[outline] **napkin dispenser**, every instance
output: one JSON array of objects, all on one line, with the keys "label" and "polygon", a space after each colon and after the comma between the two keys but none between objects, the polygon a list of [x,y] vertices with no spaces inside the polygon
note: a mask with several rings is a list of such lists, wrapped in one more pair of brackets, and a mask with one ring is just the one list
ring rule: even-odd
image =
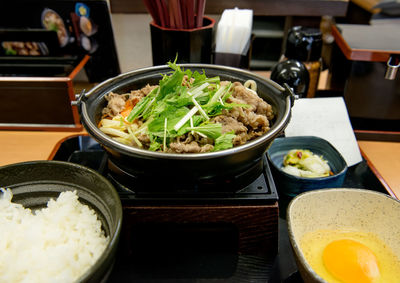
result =
[{"label": "napkin dispenser", "polygon": [[330,77],[328,81],[328,87],[333,90],[342,91],[353,127],[358,139],[400,141],[400,75],[398,71],[400,54],[400,29],[395,25],[384,25],[380,26],[370,25],[339,24],[332,27],[332,33],[335,39],[335,45],[333,49],[330,70]]},{"label": "napkin dispenser", "polygon": [[251,46],[254,36],[252,35],[253,17],[253,11],[249,9],[240,9],[237,8],[233,9],[225,9],[218,23],[215,35],[215,46],[213,56],[213,63],[215,64],[248,69],[249,67],[251,55]]},{"label": "napkin dispenser", "polygon": [[242,53],[217,52],[215,50],[213,53],[213,63],[219,65],[223,65],[228,66],[245,69],[249,69],[250,68],[250,64],[252,47],[252,43],[254,39],[254,35],[252,35],[252,36],[248,41],[243,50]]}]

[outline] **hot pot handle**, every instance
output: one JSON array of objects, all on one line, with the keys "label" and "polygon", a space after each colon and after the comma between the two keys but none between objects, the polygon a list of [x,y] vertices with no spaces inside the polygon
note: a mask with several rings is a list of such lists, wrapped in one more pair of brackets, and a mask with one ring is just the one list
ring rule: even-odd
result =
[{"label": "hot pot handle", "polygon": [[79,107],[82,102],[82,101],[85,96],[85,90],[84,88],[80,94],[75,94],[75,99],[76,99],[75,101],[71,101],[71,105],[73,106],[77,106]]},{"label": "hot pot handle", "polygon": [[284,89],[284,93],[283,93],[285,97],[289,96],[291,104],[291,107],[293,107],[295,100],[299,99],[299,96],[294,93],[290,86],[286,83],[283,84],[285,91]]},{"label": "hot pot handle", "polygon": [[387,68],[385,74],[385,79],[391,80],[395,80],[397,72],[400,66],[400,56],[396,55],[391,55],[387,62]]}]

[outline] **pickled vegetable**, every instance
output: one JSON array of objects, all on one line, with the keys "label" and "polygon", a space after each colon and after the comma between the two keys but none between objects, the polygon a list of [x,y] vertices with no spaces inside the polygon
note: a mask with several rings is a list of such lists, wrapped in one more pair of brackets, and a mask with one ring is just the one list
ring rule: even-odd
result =
[{"label": "pickled vegetable", "polygon": [[328,161],[321,156],[315,154],[309,150],[293,149],[288,152],[284,157],[282,170],[287,173],[293,175],[300,177],[314,178],[321,177],[326,177],[332,174]]}]

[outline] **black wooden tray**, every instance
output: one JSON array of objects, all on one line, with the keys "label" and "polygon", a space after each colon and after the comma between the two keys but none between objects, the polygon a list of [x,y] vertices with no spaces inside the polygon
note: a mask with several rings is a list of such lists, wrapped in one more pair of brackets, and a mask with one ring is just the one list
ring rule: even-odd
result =
[{"label": "black wooden tray", "polygon": [[[128,257],[118,256],[113,269],[107,282],[233,282],[302,282],[295,263],[288,236],[286,218],[286,208],[291,199],[279,195],[279,228],[278,255],[255,255],[237,254],[228,248],[229,240],[233,231],[228,227],[219,227],[218,233],[213,234],[221,244],[226,237],[226,245],[210,245],[206,246],[197,241],[200,237],[209,237],[206,233],[195,236],[188,234],[186,239],[179,238],[179,233],[170,231],[162,234],[170,237],[171,243],[170,247],[160,247],[157,239],[159,231],[154,231],[154,237],[147,239],[140,238],[135,245],[140,246],[142,241],[153,242],[152,248],[148,250],[141,250],[140,254],[132,255]],[[53,159],[78,163],[97,170],[106,165],[101,162],[103,154],[101,146],[89,136],[76,136],[66,140],[53,149],[55,153]],[[387,193],[384,187],[368,165],[365,159],[359,164],[349,167],[343,186],[349,188],[362,188]],[[92,152],[90,159],[86,159],[83,163],[70,157],[78,151],[88,151]],[[177,250],[176,246],[182,244],[187,249]],[[209,226],[202,230],[206,232]]]}]

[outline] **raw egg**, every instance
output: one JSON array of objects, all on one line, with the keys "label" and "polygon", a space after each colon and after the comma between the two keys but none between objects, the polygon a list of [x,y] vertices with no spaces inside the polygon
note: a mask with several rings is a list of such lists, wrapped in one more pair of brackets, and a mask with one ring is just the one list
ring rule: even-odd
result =
[{"label": "raw egg", "polygon": [[399,259],[382,240],[372,233],[357,231],[323,230],[318,230],[304,235],[300,241],[300,246],[306,259],[309,264],[318,275],[329,282],[356,283],[400,282],[400,263]]}]

